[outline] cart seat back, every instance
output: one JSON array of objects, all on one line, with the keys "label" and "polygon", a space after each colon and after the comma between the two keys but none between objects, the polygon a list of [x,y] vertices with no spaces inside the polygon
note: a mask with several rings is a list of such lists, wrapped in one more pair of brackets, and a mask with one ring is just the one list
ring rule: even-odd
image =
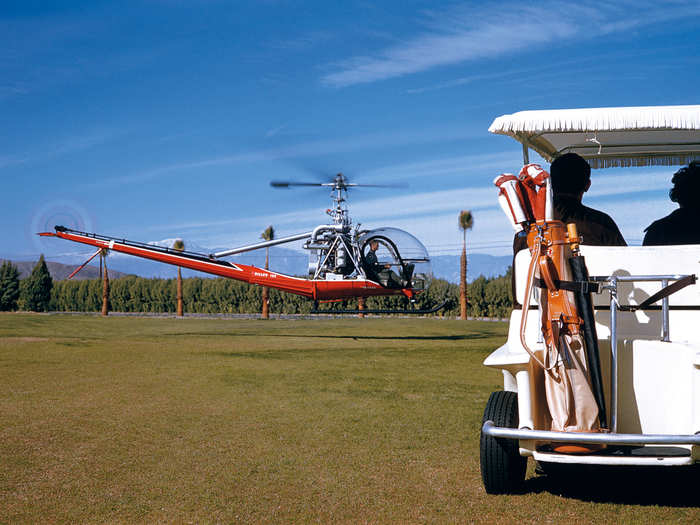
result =
[{"label": "cart seat back", "polygon": [[[621,247],[580,246],[591,276],[636,276],[694,274],[700,277],[700,245],[685,245],[681,246]],[[671,341],[700,342],[700,283],[686,287],[669,297],[669,332]],[[627,339],[660,339],[662,329],[662,316],[660,300],[648,310],[633,312],[619,312],[618,317],[618,336]],[[661,282],[642,282],[622,283],[618,284],[618,300],[621,305],[639,304],[663,287]],[[609,338],[610,314],[610,293],[593,294],[599,339]],[[523,250],[517,254],[515,261],[515,284],[517,301],[522,305],[530,258],[529,251]],[[531,305],[537,305],[537,292],[531,300]]]}]

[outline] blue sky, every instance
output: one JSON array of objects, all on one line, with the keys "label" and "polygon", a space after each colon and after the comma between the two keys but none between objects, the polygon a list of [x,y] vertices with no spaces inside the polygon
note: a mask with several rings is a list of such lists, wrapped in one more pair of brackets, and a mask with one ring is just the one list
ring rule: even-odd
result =
[{"label": "blue sky", "polygon": [[[699,37],[700,5],[696,2],[502,2],[361,1],[335,2],[182,0],[93,2],[3,2],[0,6],[0,174],[2,182],[0,257],[27,260],[44,253],[54,261],[91,250],[53,239],[40,239],[33,234],[59,223],[95,232],[149,242],[180,237],[193,247],[224,248],[254,242],[269,223],[280,236],[307,231],[323,221],[330,202],[326,190],[272,190],[270,180],[312,180],[321,173],[345,172],[356,182],[408,184],[400,190],[364,189],[349,195],[353,218],[367,227],[390,225],[411,231],[435,254],[457,253],[462,238],[456,226],[459,209],[472,209],[476,223],[468,238],[471,251],[499,255],[509,253],[512,235],[490,183],[496,174],[520,169],[520,147],[513,140],[486,132],[494,117],[519,110],[615,106],[697,104],[700,81]],[[672,168],[596,171],[586,203],[613,215],[630,244],[640,244],[644,226],[673,209],[667,195]]]}]

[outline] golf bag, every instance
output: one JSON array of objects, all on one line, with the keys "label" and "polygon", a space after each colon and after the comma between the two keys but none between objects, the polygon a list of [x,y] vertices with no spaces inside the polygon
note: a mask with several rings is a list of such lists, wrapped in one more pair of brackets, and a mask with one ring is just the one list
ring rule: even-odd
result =
[{"label": "golf bag", "polygon": [[[517,177],[510,174],[501,175],[494,182],[499,189],[499,201],[516,232],[525,230],[531,255],[521,319],[520,336],[523,347],[544,371],[544,389],[552,430],[568,432],[594,432],[605,426],[599,418],[605,406],[602,395],[595,324],[591,314],[586,324],[582,319],[575,292],[587,297],[590,305],[590,294],[586,293],[585,283],[573,280],[570,262],[580,257],[577,268],[584,262],[578,251],[578,240],[575,225],[569,225],[568,231],[564,224],[553,217],[553,202],[549,174],[537,164],[527,164]],[[525,338],[529,304],[535,287],[539,288],[539,298],[542,331],[545,344],[544,351],[531,349]],[[592,448],[562,445],[553,447],[560,452],[588,452]],[[591,375],[597,379],[596,389],[592,387]],[[597,368],[592,374],[590,368],[591,363]],[[590,355],[592,351],[595,355],[593,360]]]}]

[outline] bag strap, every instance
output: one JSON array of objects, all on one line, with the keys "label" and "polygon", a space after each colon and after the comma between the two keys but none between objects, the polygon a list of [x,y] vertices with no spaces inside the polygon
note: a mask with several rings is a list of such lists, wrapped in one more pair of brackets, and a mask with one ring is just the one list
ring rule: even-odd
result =
[{"label": "bag strap", "polygon": [[654,294],[638,305],[632,305],[631,311],[642,309],[684,288],[689,285],[695,284],[697,280],[696,276],[692,274],[678,280],[672,284],[665,287],[655,294]]},{"label": "bag strap", "polygon": [[[593,281],[565,281],[554,279],[553,282],[555,288],[557,289],[575,292],[588,293],[600,293],[602,283]],[[535,285],[540,288],[548,288],[547,283],[543,280],[539,278],[535,278]]]},{"label": "bag strap", "polygon": [[535,250],[532,256],[529,267],[524,299],[520,327],[520,340],[523,347],[533,360],[545,370],[551,369],[551,367],[547,367],[536,355],[534,351],[527,344],[525,335],[529,310],[529,306],[532,293],[533,285],[535,278],[535,272],[538,265],[541,252],[541,242],[535,241]]}]

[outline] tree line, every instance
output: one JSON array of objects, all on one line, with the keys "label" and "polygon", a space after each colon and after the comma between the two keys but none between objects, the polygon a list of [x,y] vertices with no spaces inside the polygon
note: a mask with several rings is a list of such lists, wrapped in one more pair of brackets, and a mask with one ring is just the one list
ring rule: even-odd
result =
[{"label": "tree line", "polygon": [[[20,280],[18,271],[11,263],[5,262],[0,269],[0,310],[99,312],[103,305],[103,282],[98,279],[75,281],[70,280],[52,281],[42,256],[29,277]],[[211,314],[260,314],[264,288],[229,279],[190,277],[182,280],[182,298],[184,312]],[[127,276],[110,280],[109,309],[117,312],[173,313],[177,312],[177,280]],[[506,275],[494,278],[479,277],[467,285],[468,315],[475,317],[507,317],[512,307],[510,270]],[[460,287],[443,279],[433,279],[429,289],[418,296],[414,307],[427,310],[446,301],[446,307],[434,315],[453,317],[460,314]],[[269,288],[269,313],[304,314],[312,310],[313,302],[305,298]],[[406,299],[401,296],[368,298],[365,303],[365,309],[406,309]],[[357,299],[318,305],[323,309],[358,309]]]}]

